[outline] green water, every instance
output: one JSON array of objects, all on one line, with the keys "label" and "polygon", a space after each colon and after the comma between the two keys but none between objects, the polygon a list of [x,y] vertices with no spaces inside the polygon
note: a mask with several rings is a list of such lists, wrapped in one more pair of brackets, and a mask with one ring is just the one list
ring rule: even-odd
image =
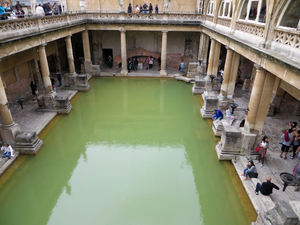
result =
[{"label": "green water", "polygon": [[213,140],[213,134],[207,120],[203,120],[199,114],[200,104],[198,98],[191,93],[191,85],[168,79],[100,78],[93,81],[89,92],[81,94],[73,105],[73,110],[70,115],[62,116],[43,138],[44,146],[38,155],[27,157],[5,182],[0,189],[0,225],[7,225],[69,225],[95,224],[108,225],[191,225],[198,224],[213,225],[218,224],[239,225],[250,224],[224,163],[218,161],[214,148],[216,144]]}]

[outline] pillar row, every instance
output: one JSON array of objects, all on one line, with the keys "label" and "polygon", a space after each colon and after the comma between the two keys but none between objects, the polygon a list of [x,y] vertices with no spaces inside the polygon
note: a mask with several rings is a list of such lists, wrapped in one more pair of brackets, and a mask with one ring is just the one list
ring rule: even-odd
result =
[{"label": "pillar row", "polygon": [[90,47],[89,38],[88,30],[86,30],[82,32],[83,52],[84,50],[84,62],[85,70],[88,74],[90,72],[92,64],[91,59]]},{"label": "pillar row", "polygon": [[162,40],[161,57],[161,65],[160,76],[167,76],[166,64],[167,56],[167,32],[169,31],[162,31]]},{"label": "pillar row", "polygon": [[218,64],[220,55],[221,47],[221,43],[213,39],[211,39],[211,43],[209,57],[209,62],[207,71],[207,75],[205,79],[207,82],[208,84],[210,81],[210,77],[208,76],[212,75],[217,76],[218,70]]},{"label": "pillar row", "polygon": [[49,78],[50,73],[48,64],[46,51],[45,48],[46,44],[45,44],[38,46],[40,62],[42,74],[43,81],[45,88],[45,89],[47,93],[52,92],[52,87],[50,77]]},{"label": "pillar row", "polygon": [[121,36],[121,52],[122,66],[121,75],[126,76],[128,75],[127,64],[127,56],[126,39],[126,30],[122,30],[124,29],[120,30]]},{"label": "pillar row", "polygon": [[72,48],[71,35],[70,35],[66,37],[66,44],[67,54],[69,69],[70,74],[75,74],[75,68],[74,61],[73,52]]}]

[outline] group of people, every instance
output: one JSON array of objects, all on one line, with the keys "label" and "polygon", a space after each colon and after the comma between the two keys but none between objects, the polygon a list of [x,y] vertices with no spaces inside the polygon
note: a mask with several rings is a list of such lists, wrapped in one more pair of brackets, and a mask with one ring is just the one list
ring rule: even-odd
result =
[{"label": "group of people", "polygon": [[[287,155],[291,146],[293,146],[293,153],[294,154],[290,155],[290,159],[294,159],[296,156],[296,155],[300,150],[300,131],[297,126],[299,124],[296,122],[290,122],[287,129],[283,130],[283,133],[281,137],[282,141],[280,144],[282,144],[280,158],[282,158],[284,153],[284,159],[287,159]],[[300,154],[298,154],[298,158],[300,161]]]},{"label": "group of people", "polygon": [[19,1],[18,0],[15,6],[15,11],[13,8],[9,3],[7,0],[6,2],[2,3],[0,7],[0,14],[1,20],[4,20],[8,18],[8,15],[4,14],[7,13],[10,15],[12,14],[15,18],[24,18],[25,13]]},{"label": "group of people", "polygon": [[[157,3],[155,7],[153,7],[152,3],[149,3],[149,6],[145,3],[140,5],[136,5],[135,12],[136,13],[145,13],[150,12],[148,13],[153,13],[153,10],[155,10],[155,13],[158,13],[159,10],[158,5]],[[129,13],[133,13],[134,11],[132,6],[130,2],[128,8],[127,12]]]},{"label": "group of people", "polygon": [[[127,69],[130,74],[131,69],[132,70],[136,71],[138,68],[138,63],[139,63],[137,59],[138,58],[128,58],[127,61]],[[145,59],[146,69],[147,70],[151,70],[153,67],[154,62],[154,58],[153,56],[149,56]],[[162,58],[158,57],[158,70],[160,70],[161,66],[161,59]],[[111,64],[109,64],[109,67],[112,68],[112,66],[110,67]]]},{"label": "group of people", "polygon": [[61,13],[62,12],[61,5],[57,5],[57,3],[54,3],[52,7],[49,2],[47,3],[46,3],[42,5],[40,4],[36,6],[36,14],[43,16],[46,15],[46,16],[54,14],[55,15],[57,15]]}]

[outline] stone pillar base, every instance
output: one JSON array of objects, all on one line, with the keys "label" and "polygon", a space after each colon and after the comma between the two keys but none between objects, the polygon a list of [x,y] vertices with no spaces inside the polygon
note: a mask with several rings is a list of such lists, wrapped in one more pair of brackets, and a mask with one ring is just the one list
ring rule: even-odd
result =
[{"label": "stone pillar base", "polygon": [[15,138],[20,132],[20,128],[18,124],[17,123],[13,123],[9,125],[2,125],[0,129],[0,133],[2,138],[3,143],[6,142],[7,142],[13,146],[14,148],[15,144]]},{"label": "stone pillar base", "polygon": [[192,90],[193,94],[203,94],[205,90],[205,87],[206,83],[204,79],[205,78],[201,78],[198,76],[196,76],[195,83],[193,86]]},{"label": "stone pillar base", "polygon": [[90,61],[85,61],[84,64],[85,73],[90,73],[90,72],[92,69],[92,62]]},{"label": "stone pillar base", "polygon": [[[208,76],[207,75],[204,79],[206,83],[206,85],[211,85],[211,78]],[[215,79],[216,79],[216,78],[215,77]]]},{"label": "stone pillar base", "polygon": [[91,67],[90,74],[93,76],[100,76],[101,71],[100,66],[101,65],[92,65]]},{"label": "stone pillar base", "polygon": [[122,76],[128,76],[128,71],[126,70],[122,70],[120,74]]},{"label": "stone pillar base", "polygon": [[195,77],[197,73],[198,66],[199,64],[195,62],[190,62],[188,66],[188,71],[187,76],[191,77]]},{"label": "stone pillar base", "polygon": [[219,97],[219,101],[218,108],[221,110],[225,110],[229,109],[229,104],[233,101],[226,98],[224,100],[224,97],[222,101],[221,99],[223,98],[220,99]]},{"label": "stone pillar base", "polygon": [[215,147],[218,157],[219,160],[229,160],[234,159],[239,155],[241,154],[242,136],[243,138],[240,128],[233,126],[224,126],[223,133],[222,131],[221,141],[217,144],[216,149]]},{"label": "stone pillar base", "polygon": [[62,97],[56,96],[56,93],[52,92],[54,93],[52,93],[45,95],[38,96],[37,99],[39,107],[37,110],[37,111],[48,112],[56,112],[60,114],[68,114],[70,113],[72,109],[72,105],[71,105],[69,100],[68,97]]},{"label": "stone pillar base", "polygon": [[160,76],[167,76],[167,71],[165,70],[160,70]]},{"label": "stone pillar base", "polygon": [[40,139],[38,137],[36,133],[37,132],[20,132],[16,137],[16,141],[15,150],[20,152],[20,154],[37,154],[42,147],[43,145],[43,141]]},{"label": "stone pillar base", "polygon": [[212,129],[214,134],[214,136],[219,137],[221,137],[224,127],[223,124],[224,119],[220,120],[217,120],[213,121]]},{"label": "stone pillar base", "polygon": [[245,92],[249,92],[250,91],[250,87],[251,81],[250,79],[245,79],[243,85],[242,90]]},{"label": "stone pillar base", "polygon": [[203,101],[204,99],[204,104],[202,108],[200,110],[201,116],[204,118],[211,118],[211,114],[212,114],[214,110],[218,108],[218,104],[219,100],[218,100],[217,96],[213,95],[210,93],[206,91],[204,91],[204,93],[202,95]]},{"label": "stone pillar base", "polygon": [[256,155],[257,153],[255,150],[255,148],[258,144],[260,141],[259,131],[253,130],[249,133],[244,131],[246,130],[242,129],[241,131],[243,136],[241,148],[241,154],[244,155]]},{"label": "stone pillar base", "polygon": [[66,76],[64,89],[70,90],[87,91],[90,89],[90,86],[88,82],[88,75],[86,74],[70,74]]}]

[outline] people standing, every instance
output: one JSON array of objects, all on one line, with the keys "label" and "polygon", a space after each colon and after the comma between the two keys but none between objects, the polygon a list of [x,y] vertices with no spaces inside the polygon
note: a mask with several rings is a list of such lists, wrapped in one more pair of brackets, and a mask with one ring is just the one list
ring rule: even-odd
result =
[{"label": "people standing", "polygon": [[158,71],[162,70],[161,69],[161,57],[158,57]]},{"label": "people standing", "polygon": [[127,63],[127,67],[128,73],[130,73],[131,65],[132,67],[131,63],[132,63],[130,59],[131,58],[128,58]]},{"label": "people standing", "polygon": [[141,3],[140,8],[140,13],[144,12],[143,11],[143,5]]},{"label": "people standing", "polygon": [[137,71],[138,63],[138,62],[137,58],[134,58],[133,62],[134,66],[134,70]]},{"label": "people standing", "polygon": [[149,6],[149,13],[152,13],[153,9],[152,3],[150,3]]},{"label": "people standing", "polygon": [[279,187],[273,183],[271,183],[271,179],[272,178],[268,177],[266,178],[266,182],[263,182],[262,185],[259,183],[257,183],[255,191],[254,191],[257,196],[260,190],[261,194],[268,196],[268,195],[272,194],[272,189],[274,188],[278,190],[279,190]]},{"label": "people standing", "polygon": [[264,136],[260,143],[258,149],[259,147],[258,152],[259,156],[258,157],[258,162],[256,163],[260,163],[260,160],[262,164],[261,165],[262,168],[264,165],[264,161],[267,150],[269,146],[268,139],[268,137],[266,136]]},{"label": "people standing", "polygon": [[44,16],[45,14],[45,12],[42,6],[41,5],[40,3],[36,8],[36,11],[37,15]]},{"label": "people standing", "polygon": [[220,74],[219,83],[221,83],[222,85],[224,71],[222,68],[219,72]]},{"label": "people standing", "polygon": [[251,160],[246,164],[246,168],[244,169],[244,173],[240,174],[243,176],[244,176],[246,177],[242,180],[247,180],[247,176],[251,177],[249,178],[256,177],[257,179],[257,170],[252,160]]},{"label": "people standing", "polygon": [[144,2],[143,8],[143,12],[146,13],[147,13],[147,11],[148,5],[145,3]]},{"label": "people standing", "polygon": [[180,72],[183,73],[183,69],[184,65],[183,59],[181,62],[178,70],[182,71]]},{"label": "people standing", "polygon": [[62,84],[62,75],[61,77],[62,74],[58,69],[56,73],[57,77],[57,78],[59,82],[59,88]]},{"label": "people standing", "polygon": [[[35,97],[38,93],[36,84],[32,81],[31,80],[30,86],[32,91],[32,95]],[[33,100],[35,100],[34,97]]]},{"label": "people standing", "polygon": [[151,55],[149,61],[149,69],[152,69],[154,61],[154,59]]},{"label": "people standing", "polygon": [[292,141],[293,141],[294,137],[292,134],[292,129],[287,130],[289,131],[285,131],[283,135],[281,137],[282,141],[281,145],[282,144],[280,157],[281,159],[284,152],[285,152],[285,156],[284,159],[287,159],[287,154],[291,145]]},{"label": "people standing", "polygon": [[2,147],[1,148],[2,152],[4,149],[4,153],[2,155],[3,158],[6,158],[10,159],[14,157],[14,151],[11,146],[7,143],[4,143]]},{"label": "people standing", "polygon": [[293,155],[290,156],[290,159],[294,159],[296,155],[296,153],[300,145],[300,130],[297,131],[299,132],[293,132],[294,139],[293,144]]},{"label": "people standing", "polygon": [[24,16],[25,12],[23,11],[22,7],[18,7],[17,10],[16,15],[18,15],[18,18],[24,18]]},{"label": "people standing", "polygon": [[112,68],[113,66],[113,60],[111,56],[109,54],[108,59],[108,64],[109,68]]},{"label": "people standing", "polygon": [[147,57],[146,62],[146,70],[148,70],[149,66],[150,57],[151,56]]},{"label": "people standing", "polygon": [[54,3],[52,9],[53,7],[53,11],[54,15],[58,15],[59,11],[59,7],[58,7],[57,3]]},{"label": "people standing", "polygon": [[17,1],[15,7],[17,10],[20,6],[22,9],[22,7],[19,1]]},{"label": "people standing", "polygon": [[51,78],[51,82],[53,91],[56,92],[56,82],[54,78]]},{"label": "people standing", "polygon": [[132,13],[132,7],[130,2],[128,8],[128,13]]},{"label": "people standing", "polygon": [[157,14],[159,10],[158,5],[159,4],[156,4],[155,9],[155,13]]},{"label": "people standing", "polygon": [[136,7],[136,13],[140,13],[140,8],[137,4]]}]

